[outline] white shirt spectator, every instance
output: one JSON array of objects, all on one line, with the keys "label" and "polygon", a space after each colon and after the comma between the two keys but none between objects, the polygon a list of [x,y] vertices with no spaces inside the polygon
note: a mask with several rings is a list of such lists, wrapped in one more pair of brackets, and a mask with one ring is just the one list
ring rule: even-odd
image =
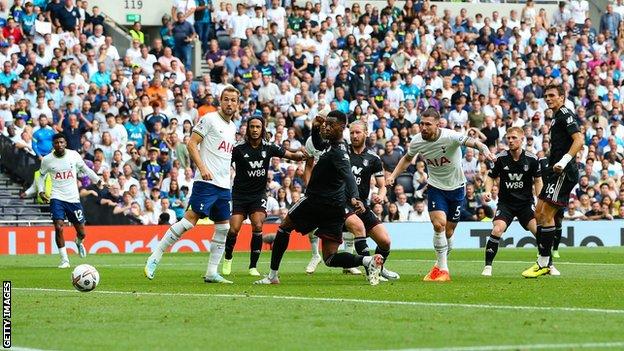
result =
[{"label": "white shirt spectator", "polygon": [[230,18],[230,26],[233,30],[232,37],[236,38],[240,38],[242,40],[247,40],[246,33],[245,33],[247,28],[251,28],[251,19],[245,14],[241,15],[237,15]]},{"label": "white shirt spectator", "polygon": [[[174,0],[173,5],[176,9],[176,12],[181,12],[185,14],[191,9],[192,9],[196,8],[196,4],[195,0]],[[191,14],[190,16],[185,19],[189,22],[189,23],[194,24],[194,15]]]}]

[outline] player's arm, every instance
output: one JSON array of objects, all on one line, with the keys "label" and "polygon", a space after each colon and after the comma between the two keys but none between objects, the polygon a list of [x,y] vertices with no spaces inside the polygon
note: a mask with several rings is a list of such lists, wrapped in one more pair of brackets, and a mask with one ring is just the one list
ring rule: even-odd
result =
[{"label": "player's arm", "polygon": [[308,158],[306,161],[304,169],[303,178],[303,180],[306,186],[307,186],[308,183],[310,179],[313,167],[314,167],[314,162],[315,162],[314,158]]},{"label": "player's arm", "polygon": [[41,163],[40,170],[40,174],[39,181],[34,183],[37,183],[37,190],[39,195],[43,201],[47,203],[50,200],[45,191],[45,181],[46,175],[48,171],[49,166],[46,158],[45,160],[45,157]]},{"label": "player's arm", "polygon": [[402,157],[397,165],[390,175],[385,180],[388,185],[391,186],[393,185],[396,178],[399,175],[406,170],[409,165],[411,164],[412,160],[416,154],[412,152],[411,148],[410,146],[410,150]]},{"label": "player's arm", "polygon": [[78,170],[87,175],[92,182],[97,184],[99,187],[102,180],[92,169],[88,167],[82,158],[78,156],[77,158],[76,156]]},{"label": "player's arm", "polygon": [[500,171],[500,166],[501,162],[497,160],[497,161],[493,163],[487,163],[485,164],[492,167],[485,178],[485,191],[482,195],[483,202],[487,202],[491,201],[491,192],[494,185],[499,183]]},{"label": "player's arm", "polygon": [[187,149],[190,157],[192,161],[197,167],[201,175],[202,179],[207,181],[213,179],[213,176],[206,166],[203,162],[200,155],[199,150],[199,144],[203,141],[205,130],[207,129],[206,124],[207,123],[205,117],[198,122],[197,127],[193,131],[187,145]]},{"label": "player's arm", "polygon": [[466,137],[466,138],[463,143],[466,146],[474,149],[484,154],[484,155],[488,160],[493,161],[495,160],[495,155],[490,152],[489,148],[485,144],[478,140],[471,137]]},{"label": "player's arm", "polygon": [[339,178],[340,176],[346,184],[346,189],[347,201],[355,208],[355,212],[359,214],[364,211],[364,207],[363,203],[359,199],[359,194],[356,181],[354,176],[351,170],[351,166],[349,157],[346,152],[335,152],[334,154],[333,161],[336,166]]},{"label": "player's arm", "polygon": [[386,197],[387,194],[386,181],[382,173],[381,175],[377,176],[375,176],[375,180],[376,186],[379,189],[378,194],[373,194],[372,198],[372,202],[375,203],[382,203]]},{"label": "player's arm", "polygon": [[314,120],[312,125],[311,136],[313,145],[316,150],[324,150],[329,146],[329,142],[323,140],[320,134],[320,130],[321,126],[324,122],[323,118],[319,116],[317,116]]},{"label": "player's arm", "polygon": [[285,149],[284,158],[291,160],[298,161],[302,161],[307,159],[308,158],[306,154],[305,155],[304,150],[299,151],[295,152],[292,152]]},{"label": "player's arm", "polygon": [[541,175],[540,177],[535,177],[533,181],[533,185],[536,196],[540,194],[543,187],[543,183]]},{"label": "player's arm", "polygon": [[[578,131],[571,135],[573,142],[569,150],[553,167],[553,171],[557,173],[561,173],[566,166],[567,166],[570,161],[574,160],[577,154],[583,147],[584,142],[582,133]],[[573,122],[577,129],[578,130],[578,127],[575,122]]]}]

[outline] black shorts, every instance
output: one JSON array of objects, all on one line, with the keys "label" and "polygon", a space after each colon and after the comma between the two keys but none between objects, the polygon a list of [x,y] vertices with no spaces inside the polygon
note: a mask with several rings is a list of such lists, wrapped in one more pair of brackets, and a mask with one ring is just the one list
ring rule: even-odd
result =
[{"label": "black shorts", "polygon": [[[364,225],[367,234],[376,226],[381,223],[369,207],[366,207],[366,210],[362,213],[357,215],[362,221]],[[345,216],[345,220],[352,215],[356,215],[354,211],[348,207],[347,207],[346,211],[348,211]],[[345,226],[343,228],[343,232],[348,232],[345,222]]]},{"label": "black shorts", "polygon": [[233,199],[232,204],[232,215],[243,215],[245,218],[250,215],[257,212],[261,212],[266,214],[267,201],[265,196],[248,199]]},{"label": "black shorts", "polygon": [[533,204],[522,206],[510,206],[506,204],[499,202],[497,208],[495,216],[494,221],[499,220],[504,221],[508,227],[514,218],[518,218],[519,223],[521,224],[524,229],[528,230],[528,225],[531,220],[534,219],[534,208]]},{"label": "black shorts", "polygon": [[333,241],[338,243],[342,243],[342,229],[344,222],[344,217],[346,212],[344,206],[334,206],[318,202],[313,199],[304,196],[296,203],[291,207],[288,213],[288,217],[293,224],[295,230],[305,235],[317,228],[315,235],[325,240]]},{"label": "black shorts", "polygon": [[571,172],[565,171],[561,173],[556,173],[551,170],[553,169],[548,169],[542,174],[543,183],[543,187],[539,196],[540,199],[549,203],[557,207],[567,207],[569,200],[571,191],[578,184],[578,176],[574,177],[575,172]]}]

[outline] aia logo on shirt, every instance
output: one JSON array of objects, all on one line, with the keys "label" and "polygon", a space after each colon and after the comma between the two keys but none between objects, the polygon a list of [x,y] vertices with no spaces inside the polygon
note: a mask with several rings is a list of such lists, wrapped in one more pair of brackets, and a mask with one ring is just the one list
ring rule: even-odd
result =
[{"label": "aia logo on shirt", "polygon": [[57,171],[55,174],[54,178],[55,180],[59,180],[74,179],[74,175],[72,171],[70,170],[68,171]]},{"label": "aia logo on shirt", "polygon": [[428,166],[438,167],[443,166],[448,163],[451,163],[449,159],[447,157],[443,156],[439,159],[426,159],[426,162]]},{"label": "aia logo on shirt", "polygon": [[218,147],[218,150],[221,151],[231,154],[233,149],[233,145],[230,143],[224,140],[222,140]]}]

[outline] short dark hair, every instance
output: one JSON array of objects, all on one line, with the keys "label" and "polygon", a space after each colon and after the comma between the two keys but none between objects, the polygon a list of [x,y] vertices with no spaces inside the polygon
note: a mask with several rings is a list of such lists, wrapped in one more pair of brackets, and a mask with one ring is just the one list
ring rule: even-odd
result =
[{"label": "short dark hair", "polygon": [[53,136],[52,141],[54,142],[59,139],[63,139],[67,141],[65,135],[61,133],[58,133]]},{"label": "short dark hair", "polygon": [[565,96],[565,91],[563,85],[559,84],[549,84],[551,85],[547,85],[544,89],[544,93],[545,92],[549,90],[556,90],[559,96]]},{"label": "short dark hair", "polygon": [[421,116],[424,118],[425,117],[432,117],[437,120],[441,117],[440,116],[439,112],[435,109],[431,107],[429,107],[423,112]]},{"label": "short dark hair", "polygon": [[347,121],[347,117],[346,114],[338,110],[334,110],[330,112],[329,112],[327,116],[329,118],[336,118],[340,124],[346,125]]}]

